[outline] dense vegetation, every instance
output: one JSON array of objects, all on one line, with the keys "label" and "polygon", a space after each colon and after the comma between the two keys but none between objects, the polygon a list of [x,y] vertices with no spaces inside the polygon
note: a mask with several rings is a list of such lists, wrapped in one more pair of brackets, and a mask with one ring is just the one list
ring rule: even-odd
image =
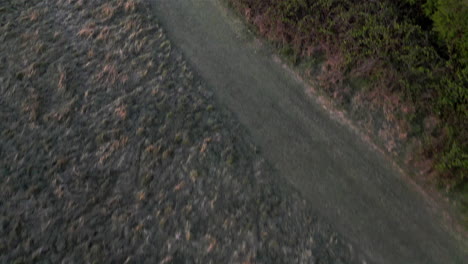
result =
[{"label": "dense vegetation", "polygon": [[[439,184],[449,189],[461,191],[465,199],[462,207],[466,208],[468,157],[468,88],[468,0],[382,0],[378,1],[358,0],[227,0],[233,7],[255,25],[259,32],[273,42],[294,63],[302,63],[321,56],[324,60],[318,78],[323,89],[341,105],[364,104],[360,112],[382,113],[384,123],[367,116],[367,122],[381,127],[374,134],[387,143],[387,151],[403,158],[414,167],[422,170]],[[394,131],[387,137],[384,131]]]}]

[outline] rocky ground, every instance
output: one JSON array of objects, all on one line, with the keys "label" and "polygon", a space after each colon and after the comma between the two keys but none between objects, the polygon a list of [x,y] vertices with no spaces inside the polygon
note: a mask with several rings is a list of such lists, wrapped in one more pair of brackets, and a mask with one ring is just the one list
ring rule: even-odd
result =
[{"label": "rocky ground", "polygon": [[0,7],[0,263],[365,263],[360,253],[317,218],[297,192],[282,182],[262,159],[235,118],[218,106],[210,91],[196,76],[150,14],[148,4],[141,0],[87,1],[83,0],[3,1]]}]

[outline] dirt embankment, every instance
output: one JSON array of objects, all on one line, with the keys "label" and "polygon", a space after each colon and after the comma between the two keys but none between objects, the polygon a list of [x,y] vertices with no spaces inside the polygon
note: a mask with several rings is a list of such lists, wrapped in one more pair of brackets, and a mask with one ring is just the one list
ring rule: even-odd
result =
[{"label": "dirt embankment", "polygon": [[40,1],[19,0],[2,2],[0,9],[0,263],[103,263],[107,262],[130,263],[280,263],[361,263],[359,252],[314,217],[298,193],[290,189],[267,168],[246,139],[244,131],[230,114],[218,110],[209,90],[197,79],[151,15],[147,3],[136,0],[86,1],[52,0]]}]

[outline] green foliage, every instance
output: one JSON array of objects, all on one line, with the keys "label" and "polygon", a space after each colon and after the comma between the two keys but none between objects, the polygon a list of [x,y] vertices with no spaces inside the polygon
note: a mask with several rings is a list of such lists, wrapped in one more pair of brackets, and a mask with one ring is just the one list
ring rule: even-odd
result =
[{"label": "green foliage", "polygon": [[451,55],[457,60],[466,65],[468,57],[468,2],[464,0],[430,0],[425,5],[425,9],[432,19],[434,23],[434,29],[439,35],[441,39],[447,46]]},{"label": "green foliage", "polygon": [[461,118],[460,122],[468,118],[468,111],[467,107],[468,97],[468,90],[466,85],[468,82],[466,71],[465,72],[459,71],[455,77],[456,78],[450,78],[446,77],[442,79],[442,86],[439,87],[439,91],[440,95],[438,102],[438,109],[446,115],[448,115],[444,117],[448,119]]},{"label": "green foliage", "polygon": [[298,21],[307,13],[308,13],[308,6],[306,0],[293,0],[289,1],[281,1],[278,5],[279,10],[281,10],[282,20],[286,22],[289,22],[294,23]]},{"label": "green foliage", "polygon": [[455,135],[459,133],[453,128],[448,127],[444,130],[446,130],[448,134],[448,139],[445,150],[438,163],[436,167],[440,170],[444,172],[450,172],[457,176],[453,179],[455,186],[458,185],[466,184],[468,167],[468,154],[466,150],[466,143],[461,143],[456,139],[459,138]]},{"label": "green foliage", "polygon": [[445,45],[453,59],[465,66],[468,62],[468,1],[464,0],[407,0],[405,1],[421,9],[427,17],[433,21],[433,30],[438,33],[439,38]]}]

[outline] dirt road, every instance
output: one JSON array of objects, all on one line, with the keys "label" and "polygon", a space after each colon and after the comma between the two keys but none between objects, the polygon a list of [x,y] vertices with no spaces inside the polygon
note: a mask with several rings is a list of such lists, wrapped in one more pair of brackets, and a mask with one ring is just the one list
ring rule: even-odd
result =
[{"label": "dirt road", "polygon": [[401,174],[390,162],[364,142],[350,129],[336,121],[317,103],[305,94],[305,86],[282,68],[260,42],[249,36],[242,24],[220,4],[220,0],[152,0],[154,10],[172,40],[185,54],[188,59],[215,92],[219,101],[236,114],[241,123],[246,126],[253,139],[260,147],[262,153],[275,169],[301,191],[315,210],[345,236],[361,246],[376,263],[460,263],[467,254],[463,248],[444,226],[439,215],[431,211],[429,204],[411,185],[404,181]]}]

